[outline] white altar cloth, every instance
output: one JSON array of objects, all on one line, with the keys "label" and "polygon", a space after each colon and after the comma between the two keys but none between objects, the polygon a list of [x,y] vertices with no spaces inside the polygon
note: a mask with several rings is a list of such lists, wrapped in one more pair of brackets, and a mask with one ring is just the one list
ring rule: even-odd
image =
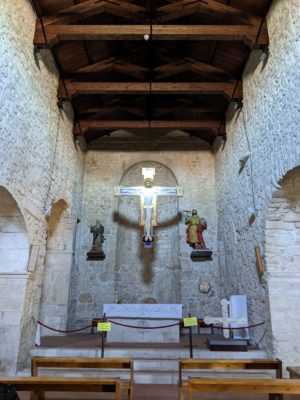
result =
[{"label": "white altar cloth", "polygon": [[[147,343],[180,343],[178,322],[182,317],[182,304],[103,304],[103,311],[106,315],[107,319],[123,325],[112,324],[112,329],[107,335],[107,342],[124,342]],[[175,325],[164,328],[152,329],[150,327],[162,327],[166,325]],[[122,325],[138,326],[142,328],[131,328]]]}]

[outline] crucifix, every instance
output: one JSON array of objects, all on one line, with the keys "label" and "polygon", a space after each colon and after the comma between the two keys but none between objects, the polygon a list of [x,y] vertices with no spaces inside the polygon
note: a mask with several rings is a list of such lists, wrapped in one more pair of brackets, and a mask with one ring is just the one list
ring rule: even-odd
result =
[{"label": "crucifix", "polygon": [[144,232],[143,241],[148,242],[153,242],[153,226],[157,226],[157,212],[156,208],[157,202],[157,196],[181,196],[182,192],[181,188],[177,187],[165,187],[153,186],[153,181],[155,173],[155,168],[142,168],[142,174],[144,177],[144,187],[140,186],[136,187],[129,187],[119,186],[115,188],[115,196],[140,196],[140,210],[139,225],[144,227]]},{"label": "crucifix", "polygon": [[206,316],[204,319],[205,324],[209,325],[214,324],[221,324],[223,327],[223,334],[225,338],[229,338],[230,336],[230,329],[229,331],[230,324],[242,324],[246,325],[248,320],[244,317],[229,318],[229,312],[228,307],[230,302],[226,299],[222,299],[221,301],[222,311],[222,317],[216,317]]}]

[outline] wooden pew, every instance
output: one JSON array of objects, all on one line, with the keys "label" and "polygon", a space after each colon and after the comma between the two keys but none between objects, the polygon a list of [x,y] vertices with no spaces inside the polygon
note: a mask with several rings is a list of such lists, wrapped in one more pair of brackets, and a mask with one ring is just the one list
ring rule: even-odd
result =
[{"label": "wooden pew", "polygon": [[[205,370],[216,371],[223,370],[221,371],[236,370],[275,370],[277,380],[278,379],[282,378],[282,364],[281,360],[277,359],[179,359],[179,399],[182,400],[184,399],[184,392],[188,387],[188,380],[183,380],[183,373],[187,371]],[[201,372],[198,371],[198,374],[201,375]]]},{"label": "wooden pew", "polygon": [[234,378],[236,379],[228,378],[193,378],[188,380],[188,400],[193,400],[193,394],[196,393],[210,392],[227,393],[252,393],[269,394],[269,399],[275,399],[277,395],[292,394],[300,394],[300,379],[295,380],[285,379],[256,379]]},{"label": "wooden pew", "polygon": [[129,379],[127,380],[120,379],[120,384],[121,390],[127,390],[128,394],[128,399],[133,400],[133,386],[134,382],[133,369],[133,360],[124,358],[79,358],[57,357],[33,357],[31,361],[31,376],[38,376],[38,372],[39,368],[56,368],[83,369],[87,368],[94,369],[115,369],[128,370],[129,375]]},{"label": "wooden pew", "polygon": [[32,392],[32,399],[37,400],[44,398],[44,391],[59,392],[115,392],[115,400],[121,400],[121,387],[119,379],[87,378],[79,378],[71,377],[73,378],[59,377],[16,377],[0,376],[0,382],[3,383],[14,386],[17,391],[28,391]]}]

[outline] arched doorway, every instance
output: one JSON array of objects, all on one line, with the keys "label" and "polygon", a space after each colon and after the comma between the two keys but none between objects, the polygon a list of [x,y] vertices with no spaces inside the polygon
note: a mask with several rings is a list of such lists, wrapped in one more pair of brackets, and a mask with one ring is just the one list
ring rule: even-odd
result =
[{"label": "arched doorway", "polygon": [[7,372],[14,372],[16,369],[19,347],[20,337],[20,327],[26,288],[26,283],[28,275],[27,270],[30,250],[28,234],[23,214],[14,198],[4,187],[0,186],[0,286],[0,324],[1,340],[0,349],[1,369]]},{"label": "arched doorway", "polygon": [[[40,320],[44,323],[56,329],[65,330],[67,325],[67,318],[71,268],[73,260],[73,225],[71,217],[69,213],[67,204],[62,198],[54,203],[48,221],[45,266],[40,313]],[[55,335],[55,332],[42,327],[41,332],[42,335]]]},{"label": "arched doorway", "polygon": [[297,167],[286,174],[281,182],[281,188],[274,192],[268,210],[266,225],[265,255],[266,259],[266,266],[268,274],[268,282],[270,302],[270,308],[274,350],[275,356],[283,360],[285,364],[294,365],[299,364],[300,339],[297,334],[300,327],[300,316],[299,312],[300,302],[300,187],[300,167]]},{"label": "arched doorway", "polygon": [[[115,301],[120,301],[126,303],[143,303],[149,296],[159,303],[180,303],[181,297],[179,255],[178,201],[176,197],[158,197],[157,204],[157,225],[154,229],[155,240],[152,248],[145,248],[142,241],[143,229],[139,224],[140,200],[139,196],[123,196],[119,200],[117,243],[117,256],[115,272]],[[177,180],[172,171],[162,164],[150,161],[146,161],[137,164],[128,169],[123,176],[120,183],[121,186],[143,186],[142,167],[155,168],[154,186],[177,186]]]}]

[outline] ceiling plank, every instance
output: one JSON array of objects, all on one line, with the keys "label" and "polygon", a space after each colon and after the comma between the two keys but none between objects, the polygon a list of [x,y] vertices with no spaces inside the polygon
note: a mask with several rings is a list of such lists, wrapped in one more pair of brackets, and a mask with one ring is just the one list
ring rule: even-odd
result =
[{"label": "ceiling plank", "polygon": [[219,17],[219,18],[230,17],[234,18],[235,22],[255,24],[260,24],[261,18],[242,10],[238,8],[223,4],[214,0],[193,0],[195,1],[187,0],[181,0],[165,6],[158,8],[157,12],[159,21],[164,22],[172,20],[178,18],[190,15],[197,13],[202,13],[209,16],[214,18]]},{"label": "ceiling plank", "polygon": [[[222,121],[216,120],[200,120],[196,121],[186,120],[150,120],[152,121],[144,120],[135,121],[129,120],[80,120],[74,124],[74,135],[80,135],[84,134],[90,130],[104,130],[131,129],[166,129],[173,130],[177,129],[188,130],[206,130],[213,131],[217,135],[219,134]],[[223,135],[223,131],[220,133]]]},{"label": "ceiling plank", "polygon": [[[69,40],[73,41],[84,40],[144,40],[144,34],[151,34],[149,25],[52,25],[44,26],[45,40],[43,33],[43,28],[38,19],[34,40],[34,44],[40,46],[51,47],[57,44],[61,40]],[[207,40],[212,41],[216,40],[223,41],[242,41],[251,47],[255,45],[259,30],[254,25],[152,25],[152,38],[155,40]],[[269,43],[260,43],[260,45],[266,45]]]},{"label": "ceiling plank", "polygon": [[143,83],[131,82],[76,82],[67,80],[60,83],[58,91],[58,98],[61,100],[65,100],[69,101],[77,95],[100,94],[185,94],[198,94],[221,95],[225,96],[228,100],[233,99],[242,99],[242,84],[235,81],[223,82],[168,82],[155,82],[151,83],[147,82]]}]

